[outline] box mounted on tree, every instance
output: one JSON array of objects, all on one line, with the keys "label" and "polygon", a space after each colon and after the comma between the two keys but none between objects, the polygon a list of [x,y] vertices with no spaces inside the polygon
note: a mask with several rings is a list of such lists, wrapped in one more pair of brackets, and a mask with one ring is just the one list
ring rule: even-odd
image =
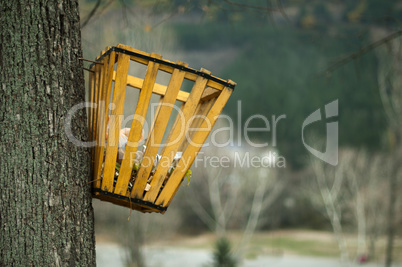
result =
[{"label": "box mounted on tree", "polygon": [[[120,44],[114,47],[107,47],[90,67],[89,98],[94,107],[88,109],[90,138],[97,143],[92,152],[93,176],[91,181],[93,197],[144,212],[155,212],[164,213],[171,202],[185,176],[191,175],[189,169],[234,89],[236,83],[213,76],[205,68],[199,71],[188,67],[186,63],[180,62],[176,63],[163,59],[161,55],[143,52]],[[160,98],[150,126],[146,127],[147,112],[151,111],[152,95],[156,95]],[[123,128],[123,112],[125,108],[134,108],[134,113],[131,117],[132,122],[130,128]],[[129,75],[129,70],[146,66],[144,79]],[[138,99],[125,99],[131,95],[125,93],[133,87],[139,90]],[[168,84],[156,83],[157,75],[169,75]]]}]

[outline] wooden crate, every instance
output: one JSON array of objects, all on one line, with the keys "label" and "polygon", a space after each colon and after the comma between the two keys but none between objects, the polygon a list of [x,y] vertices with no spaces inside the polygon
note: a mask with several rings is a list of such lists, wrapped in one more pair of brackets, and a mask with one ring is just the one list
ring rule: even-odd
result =
[{"label": "wooden crate", "polygon": [[[172,200],[191,165],[235,87],[235,83],[212,76],[210,72],[204,69],[198,71],[181,62],[176,63],[163,59],[161,55],[143,52],[121,44],[114,47],[108,47],[90,67],[89,92],[89,101],[96,104],[88,110],[90,138],[97,142],[92,151],[93,176],[92,185],[93,197],[144,212],[157,212],[164,213]],[[118,162],[119,139],[127,87],[133,87],[140,90],[134,115],[119,172],[116,172],[116,162]],[[139,145],[152,95],[159,95],[160,98],[153,121],[146,138],[146,148],[143,152],[143,160],[137,165],[133,159],[140,149]],[[146,65],[145,79],[129,75],[130,61]],[[157,74],[161,72],[170,74],[170,82],[166,85],[156,83]],[[180,109],[170,130],[168,124],[175,103],[181,103]],[[193,81],[190,93],[180,89],[185,80]],[[173,170],[172,165],[176,152],[182,152],[182,156]],[[137,170],[133,181],[132,170]],[[161,144],[166,131],[166,141]],[[155,158],[161,159],[155,165]]]}]

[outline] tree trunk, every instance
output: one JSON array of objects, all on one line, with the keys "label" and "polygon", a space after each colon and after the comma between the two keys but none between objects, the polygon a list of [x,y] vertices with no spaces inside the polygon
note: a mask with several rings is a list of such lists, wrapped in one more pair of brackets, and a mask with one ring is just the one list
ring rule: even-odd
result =
[{"label": "tree trunk", "polygon": [[[389,122],[390,130],[390,136],[394,137],[388,139],[389,147],[392,154],[399,155],[399,150],[401,146],[402,128],[402,99],[401,95],[402,91],[402,78],[400,74],[402,63],[402,39],[400,36],[376,49],[379,63],[378,78],[380,93],[385,111]],[[387,221],[387,240],[385,260],[385,267],[392,267],[394,243],[394,238],[396,231],[395,218],[396,212],[396,205],[398,197],[398,180],[399,164],[391,164],[391,175],[389,178],[389,197]],[[387,31],[379,28],[374,28],[371,33],[374,37],[387,35]],[[396,159],[399,157],[392,157]]]},{"label": "tree trunk", "polygon": [[397,192],[397,178],[396,174],[389,176],[390,181],[389,184],[390,188],[389,195],[389,202],[387,220],[387,240],[385,260],[385,266],[388,267],[392,267],[393,257],[394,240],[395,234],[395,219]]},{"label": "tree trunk", "polygon": [[[401,172],[399,162],[393,162],[390,166],[390,173],[389,171],[390,176],[388,177],[389,181],[388,212],[386,218],[387,228],[386,230],[387,238],[385,256],[385,267],[391,267],[393,262],[394,246],[395,237],[397,228],[396,221],[397,208],[398,198],[399,182],[398,184],[399,177]],[[393,151],[392,158],[399,159],[401,155],[399,151]],[[400,137],[397,133],[396,135],[399,141]],[[398,147],[402,147],[399,144]]]},{"label": "tree trunk", "polygon": [[[95,266],[94,221],[89,184],[90,164],[89,149],[73,145],[67,137],[64,128],[67,113],[72,106],[83,101],[85,97],[82,65],[79,59],[82,54],[80,34],[78,1],[0,0],[0,146],[0,266]],[[71,125],[75,138],[83,141],[87,140],[86,117],[83,109],[73,116]]]}]

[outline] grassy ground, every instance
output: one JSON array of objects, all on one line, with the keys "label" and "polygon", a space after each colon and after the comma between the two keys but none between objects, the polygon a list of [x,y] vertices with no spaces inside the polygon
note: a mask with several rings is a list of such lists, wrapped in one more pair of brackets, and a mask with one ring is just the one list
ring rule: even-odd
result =
[{"label": "grassy ground", "polygon": [[[339,252],[337,243],[332,233],[328,232],[305,230],[282,230],[270,232],[259,232],[254,234],[246,248],[245,257],[251,259],[261,255],[270,255],[274,256],[289,255],[295,255],[315,257],[326,257],[335,258],[339,257]],[[182,247],[192,249],[208,249],[212,250],[217,236],[210,234],[203,234],[196,236],[173,236],[169,238],[148,243],[146,245],[150,247]],[[377,262],[382,262],[385,254],[385,238],[380,238],[377,243],[377,249],[376,254],[372,259]],[[356,256],[356,241],[354,235],[347,235],[346,240],[348,244],[350,257],[353,260]],[[396,262],[402,262],[402,255],[398,252],[402,251],[402,239],[398,238],[395,243],[394,256]],[[242,234],[237,232],[231,232],[228,235],[235,249],[242,237]],[[106,236],[97,236],[99,241],[105,240]]]},{"label": "grassy ground", "polygon": [[[175,226],[175,219],[177,216],[173,209],[162,217],[158,214],[141,217],[136,213],[132,214],[129,222],[130,213],[127,209],[114,206],[97,200],[94,204],[97,224],[96,227],[96,237],[97,243],[115,243],[123,246],[129,229],[134,229],[134,225],[142,225],[144,233],[145,246],[150,247],[162,248],[167,247],[173,248],[202,249],[212,251],[217,238],[215,234],[211,233],[205,233],[197,235],[184,235],[180,230],[179,224]],[[245,248],[244,256],[250,260],[261,255],[271,256],[292,255],[315,257],[320,257],[339,258],[339,253],[338,246],[335,238],[332,232],[328,231],[318,231],[302,229],[294,229],[290,230],[283,230],[256,232],[254,234]],[[376,254],[372,258],[374,262],[382,263],[384,260],[386,241],[385,237],[380,237],[376,244]],[[356,235],[352,234],[346,234],[345,238],[348,244],[350,259],[356,258]],[[402,238],[398,236],[395,239],[394,256],[396,262],[402,263]],[[227,236],[236,250],[242,238],[242,232],[229,232]],[[165,225],[165,221],[170,223]],[[156,223],[159,219],[160,223]]]},{"label": "grassy ground", "polygon": [[274,254],[293,254],[310,256],[321,257],[337,257],[338,253],[336,244],[329,233],[296,231],[281,231],[279,232],[258,234],[251,239],[249,252],[256,252],[260,251],[261,254],[269,253]]}]

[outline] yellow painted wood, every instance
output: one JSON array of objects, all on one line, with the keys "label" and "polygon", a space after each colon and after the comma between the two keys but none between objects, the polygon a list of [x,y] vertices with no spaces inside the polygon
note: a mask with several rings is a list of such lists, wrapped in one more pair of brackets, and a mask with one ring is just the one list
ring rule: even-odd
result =
[{"label": "yellow painted wood", "polygon": [[[194,160],[202,145],[208,137],[209,132],[199,131],[194,134],[193,142],[197,144],[201,144],[199,147],[193,144],[189,144],[187,148],[183,153],[183,155],[179,162],[177,167],[176,167],[156,201],[155,204],[160,205],[167,207],[170,203],[176,192],[184,176],[186,171],[190,168]],[[230,96],[233,90],[227,87],[226,87],[219,96],[213,106],[208,113],[206,118],[201,125],[201,128],[205,128],[208,124],[207,119],[212,126],[213,126],[226,103]]]},{"label": "yellow painted wood", "polygon": [[[181,144],[179,148],[179,151],[185,151],[187,147],[191,140],[193,140],[193,136],[200,127],[202,123],[206,117],[209,111],[217,99],[215,98],[209,100],[204,102],[200,102],[198,105],[195,113],[190,119],[187,123],[191,126],[187,129],[185,138]],[[211,128],[211,125],[206,125],[210,128]]]},{"label": "yellow painted wood", "polygon": [[198,108],[197,106],[197,111],[195,115],[192,118],[191,124],[190,128],[185,140],[180,147],[181,151],[185,151],[186,148],[188,144],[192,142],[194,134],[198,131],[200,130],[204,131],[210,129],[211,131],[212,127],[209,123],[206,127],[206,129],[202,128],[201,129],[201,125],[204,121],[207,115],[211,108],[215,103],[217,99],[218,98],[212,98],[212,99],[202,102],[201,101]]},{"label": "yellow painted wood", "polygon": [[[100,69],[98,68],[97,64],[93,64],[91,68],[90,76],[89,93],[89,102],[94,105],[96,105],[97,101],[97,95],[98,87],[97,89],[99,73]],[[95,129],[94,130],[94,125],[95,121],[94,120],[95,114],[94,109],[93,107],[89,107],[89,113],[88,111],[89,117],[89,121],[90,125],[89,130],[89,134],[90,140],[94,140],[93,132]],[[98,60],[99,56],[95,59]]]},{"label": "yellow painted wood", "polygon": [[[143,85],[143,79],[132,76],[129,75],[127,81],[127,85],[141,90],[141,89]],[[153,93],[159,95],[163,96],[166,94],[167,86],[156,83],[155,84],[153,89]],[[189,94],[189,93],[184,91],[180,91],[177,97],[177,101],[186,102],[188,98]],[[115,71],[114,74],[114,78],[116,74],[116,72]]]},{"label": "yellow painted wood", "polygon": [[[91,71],[89,74],[89,95],[88,97],[89,103],[93,103],[94,102],[95,86],[95,75],[94,70],[95,72],[95,66],[92,66]],[[88,124],[89,134],[90,140],[93,140],[92,134],[93,120],[93,109],[90,107],[88,107],[87,112],[88,116],[88,120],[89,126]]]},{"label": "yellow painted wood", "polygon": [[164,153],[165,149],[169,146],[174,142],[178,140],[174,139],[173,140],[174,128],[175,130],[177,126],[178,127],[181,129],[186,126],[186,123],[183,115],[184,105],[183,103],[180,107],[179,112],[176,116],[175,120],[170,131],[162,148],[161,155]]},{"label": "yellow painted wood", "polygon": [[[93,140],[97,140],[98,129],[99,121],[98,122],[99,114],[99,102],[101,95],[101,90],[100,92],[99,88],[101,85],[102,79],[101,75],[102,71],[102,67],[100,64],[96,64],[95,67],[95,90],[94,94],[93,111],[92,137],[90,138]],[[98,150],[96,146],[95,146],[91,148],[92,154],[92,169],[95,165],[97,152]]]},{"label": "yellow painted wood", "polygon": [[94,174],[96,178],[98,176],[97,169],[97,165],[99,161],[100,146],[98,144],[100,137],[101,133],[100,128],[102,128],[102,124],[104,123],[102,114],[104,113],[104,104],[103,104],[105,96],[105,92],[104,88],[105,82],[105,75],[106,73],[105,68],[108,66],[105,66],[106,62],[106,58],[102,58],[100,62],[104,64],[100,66],[100,82],[98,90],[98,100],[96,104],[97,110],[97,124],[98,126],[96,130],[95,128],[95,135],[93,139],[97,142],[96,143],[94,150],[95,151],[94,158]]},{"label": "yellow painted wood", "polygon": [[[92,66],[89,78],[89,94],[88,99],[89,103],[93,103],[94,102],[95,88],[95,75],[94,70],[95,72],[95,66]],[[89,133],[88,131],[89,139],[89,140],[93,140],[92,132],[93,124],[93,111],[92,107],[88,107],[88,127]],[[93,152],[93,148],[91,148],[91,163],[90,161],[91,169],[93,168],[95,159],[94,156]]]},{"label": "yellow painted wood", "polygon": [[214,89],[210,87],[208,87],[204,92],[201,98],[201,101],[204,102],[217,97],[219,96],[220,92],[219,90]]},{"label": "yellow painted wood", "polygon": [[[148,108],[157,74],[159,66],[159,64],[150,61],[148,65],[142,89],[139,96],[138,103],[136,108],[135,115],[130,130],[127,146],[126,146],[124,158],[122,162],[117,183],[115,189],[115,194],[126,195],[127,193],[128,183],[131,177],[131,174],[134,163],[135,155],[137,150],[143,127]],[[156,54],[151,54],[157,58],[161,58],[161,56]]]},{"label": "yellow painted wood", "polygon": [[[200,76],[199,76],[194,84],[187,102],[182,107],[180,112],[177,116],[174,124],[170,132],[166,142],[167,143],[161,154],[162,155],[160,163],[157,168],[153,177],[150,190],[145,194],[144,199],[145,201],[154,202],[166,177],[171,165],[180,145],[185,137],[185,133],[188,127],[187,123],[194,114],[201,97],[208,81],[208,80]],[[204,69],[200,70],[205,73],[210,74],[210,72]]]},{"label": "yellow painted wood", "polygon": [[107,125],[107,121],[109,111],[108,106],[110,101],[111,93],[113,78],[113,71],[115,63],[116,58],[116,54],[113,50],[109,56],[107,63],[107,68],[106,77],[107,75],[104,91],[105,89],[104,108],[103,113],[101,118],[102,124],[100,129],[101,133],[99,139],[98,145],[99,147],[99,155],[95,164],[95,182],[94,186],[99,189],[101,185],[100,175],[101,177],[102,166],[104,157],[105,145],[105,140]]},{"label": "yellow painted wood", "polygon": [[[118,44],[116,47],[129,51],[143,55],[147,56],[151,56],[151,54],[137,49],[131,47],[123,44]],[[156,55],[156,58],[161,59],[163,58],[159,55],[154,53],[152,54]],[[144,59],[143,64],[148,65],[148,60]]]},{"label": "yellow painted wood", "polygon": [[[159,107],[157,115],[147,142],[147,147],[144,155],[143,160],[136,179],[131,196],[135,198],[139,198],[142,197],[148,179],[152,170],[154,161],[162,141],[163,136],[169,120],[173,107],[182,84],[184,79],[185,72],[178,69],[175,69],[172,74],[167,90],[162,102]],[[187,64],[183,63],[177,63],[183,66],[187,66]]]},{"label": "yellow painted wood", "polygon": [[[91,135],[91,136],[94,141],[96,137],[97,119],[97,105],[99,94],[99,89],[98,91],[100,80],[100,68],[98,64],[96,64],[95,67],[95,71],[94,75],[95,83],[94,81],[95,86],[93,103],[93,107],[92,109],[93,115],[92,117],[93,121]],[[96,152],[95,151],[95,148],[92,148],[92,153]]]},{"label": "yellow painted wood", "polygon": [[[103,120],[103,115],[105,107],[104,108],[105,92],[105,83],[107,71],[107,57],[103,57],[100,61],[99,67],[100,71],[99,75],[100,75],[99,79],[100,81],[98,89],[98,100],[96,104],[97,110],[97,115],[96,113],[97,121],[97,127],[95,130],[95,135],[94,140],[96,140],[96,142],[99,142],[101,132],[100,130],[102,126]],[[95,167],[99,159],[100,146],[96,145],[95,148]]]},{"label": "yellow painted wood", "polygon": [[[148,135],[146,139],[144,140],[150,140],[154,127],[155,123],[161,108],[164,98],[164,96],[161,96],[158,102],[157,108],[156,109],[154,113],[154,117],[152,123],[151,122],[150,127]],[[148,145],[147,143],[146,146]]]},{"label": "yellow painted wood", "polygon": [[113,100],[114,108],[111,112],[111,115],[109,121],[109,129],[107,143],[105,163],[101,189],[105,191],[113,192],[113,185],[115,169],[118,147],[119,133],[121,125],[123,114],[124,103],[126,90],[128,70],[129,69],[130,57],[127,55],[120,53],[118,55],[117,67],[117,71],[118,75],[115,84],[114,89]]},{"label": "yellow painted wood", "polygon": [[[149,53],[144,52],[130,47],[125,45],[119,44],[118,43],[117,47],[133,52],[138,53],[142,55],[150,56]],[[225,87],[223,84],[210,80],[209,80],[207,84],[207,86],[220,90],[221,90]],[[168,65],[165,65],[161,64],[159,69],[162,71],[169,73],[173,72],[175,68],[172,67]],[[185,77],[185,79],[192,80],[190,81],[194,81],[197,79],[198,75],[190,72],[186,72]],[[146,64],[147,64],[148,60],[140,57],[132,56],[131,55],[131,59],[139,63]],[[160,59],[164,62],[170,64],[174,63],[174,62],[164,59]],[[226,81],[218,77],[213,76],[215,78],[222,81],[222,82],[226,82]],[[194,70],[195,72],[195,69],[191,69]]]}]

